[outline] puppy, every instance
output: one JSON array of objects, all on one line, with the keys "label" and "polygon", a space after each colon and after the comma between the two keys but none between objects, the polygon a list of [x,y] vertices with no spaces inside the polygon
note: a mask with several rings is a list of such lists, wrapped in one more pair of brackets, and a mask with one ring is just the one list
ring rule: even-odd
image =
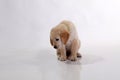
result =
[{"label": "puppy", "polygon": [[82,56],[78,53],[79,47],[80,49],[80,44],[81,44],[79,39],[78,36],[76,29],[73,23],[69,21],[65,20],[63,21],[55,27],[51,29],[50,36],[50,42],[53,47],[57,50],[57,55],[59,60],[64,61],[68,59],[68,60],[75,61],[77,60],[77,57],[81,57]]}]

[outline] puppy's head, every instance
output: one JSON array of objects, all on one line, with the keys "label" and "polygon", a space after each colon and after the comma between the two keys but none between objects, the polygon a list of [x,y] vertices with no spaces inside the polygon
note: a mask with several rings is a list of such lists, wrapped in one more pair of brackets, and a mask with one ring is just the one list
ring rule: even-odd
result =
[{"label": "puppy's head", "polygon": [[65,30],[55,29],[54,28],[51,30],[50,37],[50,42],[52,46],[56,49],[58,49],[62,47],[62,45],[65,45],[66,44],[69,37],[69,33]]}]

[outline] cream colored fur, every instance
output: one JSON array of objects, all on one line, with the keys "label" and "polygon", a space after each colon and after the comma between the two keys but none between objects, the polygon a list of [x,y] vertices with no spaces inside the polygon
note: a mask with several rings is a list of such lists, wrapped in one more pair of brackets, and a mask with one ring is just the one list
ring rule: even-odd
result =
[{"label": "cream colored fur", "polygon": [[82,56],[78,53],[79,47],[80,49],[80,44],[81,44],[79,39],[78,36],[75,26],[72,22],[65,20],[63,21],[55,27],[51,29],[50,36],[50,40],[51,44],[55,49],[56,47],[58,59],[62,61],[64,61],[68,59],[72,61],[76,61],[77,60],[77,56],[80,57]]}]

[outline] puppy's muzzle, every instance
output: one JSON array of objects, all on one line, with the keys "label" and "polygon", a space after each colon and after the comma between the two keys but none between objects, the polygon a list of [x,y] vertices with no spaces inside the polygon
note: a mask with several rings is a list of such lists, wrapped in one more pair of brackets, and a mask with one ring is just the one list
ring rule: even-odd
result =
[{"label": "puppy's muzzle", "polygon": [[55,46],[53,47],[56,49],[59,47]]}]

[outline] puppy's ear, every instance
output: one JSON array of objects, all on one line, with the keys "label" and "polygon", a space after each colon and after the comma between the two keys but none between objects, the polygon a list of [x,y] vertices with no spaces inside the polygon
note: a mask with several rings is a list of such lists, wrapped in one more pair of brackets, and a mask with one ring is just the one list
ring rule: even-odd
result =
[{"label": "puppy's ear", "polygon": [[52,46],[53,44],[53,42],[50,37],[50,42]]},{"label": "puppy's ear", "polygon": [[68,40],[69,36],[69,33],[66,31],[65,31],[61,33],[60,36],[63,43],[66,44]]}]

